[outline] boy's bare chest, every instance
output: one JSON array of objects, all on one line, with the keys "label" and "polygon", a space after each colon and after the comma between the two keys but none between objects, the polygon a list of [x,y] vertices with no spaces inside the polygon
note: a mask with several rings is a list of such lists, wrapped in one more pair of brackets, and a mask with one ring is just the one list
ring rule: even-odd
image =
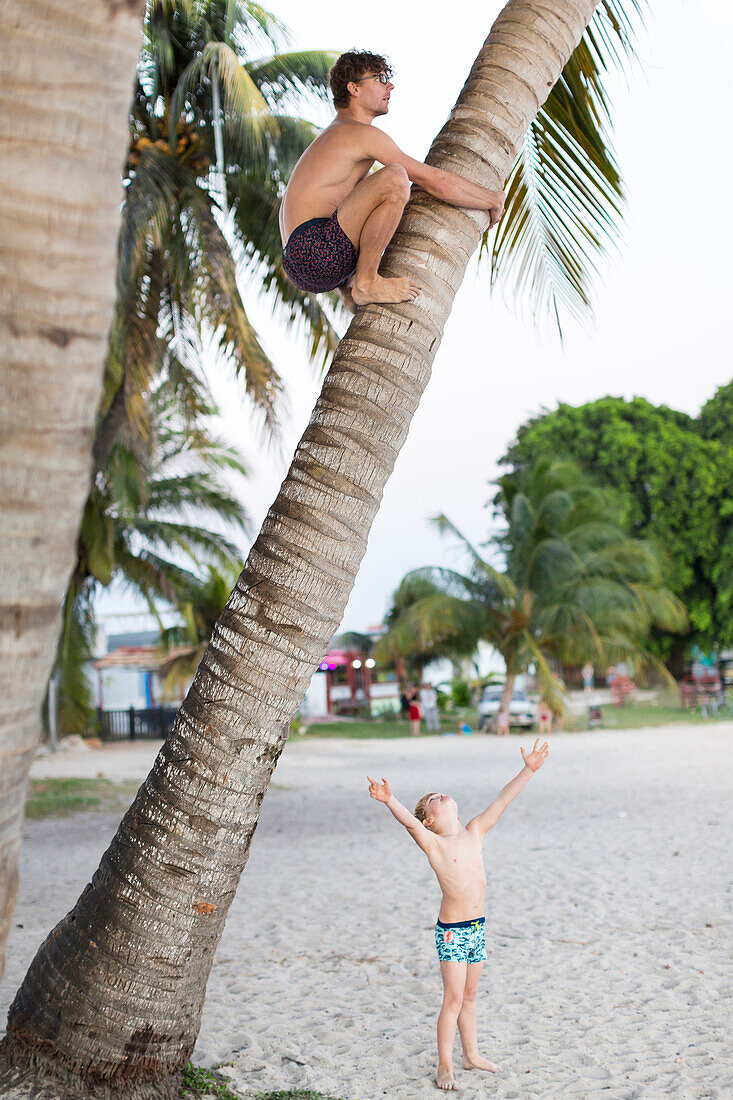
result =
[{"label": "boy's bare chest", "polygon": [[485,879],[483,860],[481,845],[477,839],[468,836],[457,838],[450,838],[443,841],[438,850],[435,869],[451,877],[456,876],[463,876]]}]

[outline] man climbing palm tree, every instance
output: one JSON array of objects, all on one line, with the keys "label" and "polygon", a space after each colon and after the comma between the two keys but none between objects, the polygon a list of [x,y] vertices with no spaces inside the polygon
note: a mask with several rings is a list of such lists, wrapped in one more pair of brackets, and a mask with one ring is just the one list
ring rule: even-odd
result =
[{"label": "man climbing palm tree", "polygon": [[[329,75],[337,117],[310,145],[296,164],[280,208],[280,229],[283,242],[283,266],[291,281],[303,290],[319,293],[337,288],[348,308],[373,302],[385,303],[414,300],[421,287],[408,277],[384,278],[377,273],[381,257],[397,227],[410,193],[410,180],[439,199],[456,206],[489,211],[491,227],[496,224],[504,210],[504,192],[485,189],[453,173],[427,165],[404,154],[390,137],[371,125],[375,118],[388,113],[392,71],[384,56],[352,50],[340,56]],[[375,160],[385,167],[370,174]]]}]

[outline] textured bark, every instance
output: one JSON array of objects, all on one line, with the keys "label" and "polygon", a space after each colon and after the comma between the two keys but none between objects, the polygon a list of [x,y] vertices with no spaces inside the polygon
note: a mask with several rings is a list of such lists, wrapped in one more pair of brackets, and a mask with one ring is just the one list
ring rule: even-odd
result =
[{"label": "textured bark", "polygon": [[[417,304],[360,309],[341,343],[291,467],[216,628],[174,728],[92,880],[73,909],[42,944],[9,1012],[6,1058],[23,1065],[24,1050],[44,1048],[60,1065],[127,1087],[151,1082],[151,1095],[159,1095],[192,1052],[199,1028],[205,985],[231,900],[246,862],[261,803],[297,707],[343,613],[384,488],[424,388],[453,299],[487,222],[484,214],[452,208],[420,192],[411,201],[383,265],[392,272],[411,273],[424,288]],[[576,45],[595,7],[594,0],[512,0],[498,17],[450,117],[431,148],[428,161],[493,188],[503,183],[524,133]]]},{"label": "textured bark", "polygon": [[102,370],[114,292],[115,244],[121,199],[120,164],[126,147],[128,114],[144,3],[116,3],[106,0],[15,0],[0,5],[0,196],[0,345],[4,352],[0,388],[0,856],[0,976],[17,886],[17,861],[28,772],[40,735],[40,709],[56,647],[63,593],[74,562],[77,529],[89,482],[91,431],[101,391]]}]

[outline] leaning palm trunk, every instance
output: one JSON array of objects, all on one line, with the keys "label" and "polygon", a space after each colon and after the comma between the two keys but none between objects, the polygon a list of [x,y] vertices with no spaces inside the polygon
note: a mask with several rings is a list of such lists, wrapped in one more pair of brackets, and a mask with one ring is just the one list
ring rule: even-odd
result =
[{"label": "leaning palm trunk", "polygon": [[[75,906],[43,943],[11,1007],[4,1049],[6,1064],[69,1076],[63,1094],[70,1097],[73,1078],[97,1082],[98,1095],[122,1087],[128,1096],[173,1096],[198,1034],[206,982],[225,919],[247,858],[262,799],[311,676],[340,621],[387,481],[426,383],[453,299],[487,222],[483,214],[448,207],[420,193],[410,203],[383,265],[392,272],[408,272],[424,286],[417,305],[362,308],[342,341],[288,475],[218,623],[174,727],[94,877]],[[592,15],[595,0],[512,0],[498,18],[446,126],[434,142],[428,161],[494,188],[505,179],[524,131],[557,78]]]},{"label": "leaning palm trunk", "polygon": [[120,166],[127,139],[128,112],[141,29],[142,1],[93,0],[72,4],[59,0],[12,0],[1,5],[0,190],[2,194],[0,237],[0,341],[4,354],[0,403],[0,437],[2,444],[0,563],[0,976],[17,887],[17,860],[28,771],[40,736],[40,709],[56,648],[63,595],[74,561],[77,530],[88,487],[92,428],[100,396],[106,340],[114,296],[115,244],[121,199]]}]

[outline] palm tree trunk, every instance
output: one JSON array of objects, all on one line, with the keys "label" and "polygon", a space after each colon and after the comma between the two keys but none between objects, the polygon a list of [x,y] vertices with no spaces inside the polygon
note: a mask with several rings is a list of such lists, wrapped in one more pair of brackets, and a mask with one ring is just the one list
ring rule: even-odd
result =
[{"label": "palm tree trunk", "polygon": [[510,671],[509,667],[507,666],[506,678],[500,701],[499,711],[504,711],[509,714],[510,705],[513,695],[515,681],[516,677],[514,672]]},{"label": "palm tree trunk", "polygon": [[[421,192],[412,199],[383,264],[390,272],[411,273],[425,288],[417,305],[361,308],[342,340],[288,474],[215,630],[174,728],[92,880],[73,909],[46,938],[10,1008],[4,1054],[7,1064],[120,1084],[138,1096],[174,1096],[197,1036],[207,979],[228,909],[247,859],[265,791],[311,677],[341,619],[383,491],[424,388],[453,299],[487,222],[485,214],[449,207]],[[502,185],[525,130],[554,83],[592,15],[596,0],[512,0],[498,17],[448,121],[432,146],[428,161],[492,188]]]},{"label": "palm tree trunk", "polygon": [[97,0],[73,4],[60,0],[13,0],[0,6],[2,93],[0,100],[0,344],[4,353],[0,415],[2,452],[0,550],[0,703],[0,976],[17,887],[17,861],[28,772],[40,737],[40,709],[55,653],[63,594],[74,562],[77,528],[88,488],[92,426],[101,394],[102,368],[114,294],[115,244],[121,199],[120,164],[126,144],[129,106],[144,2]]}]

